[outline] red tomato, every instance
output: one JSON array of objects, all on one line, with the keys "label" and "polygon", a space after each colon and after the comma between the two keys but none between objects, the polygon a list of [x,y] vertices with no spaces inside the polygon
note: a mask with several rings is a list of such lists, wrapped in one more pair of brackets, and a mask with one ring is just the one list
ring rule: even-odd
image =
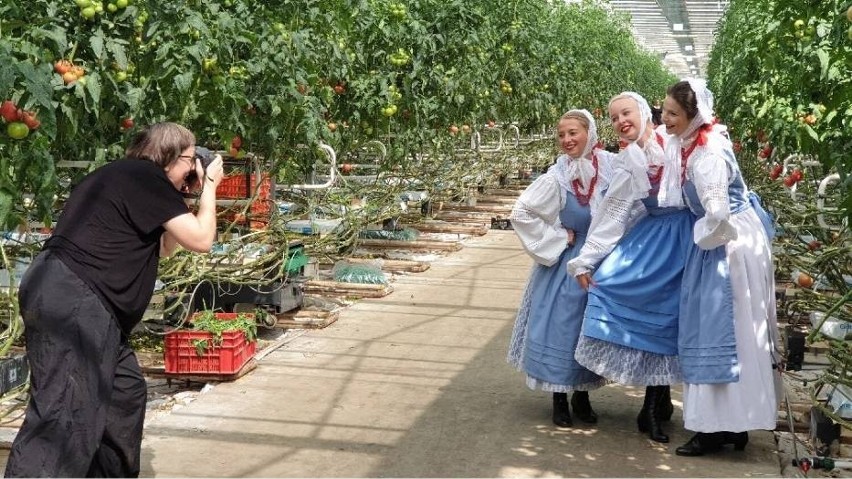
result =
[{"label": "red tomato", "polygon": [[813,286],[815,280],[811,276],[804,272],[800,272],[797,279],[797,283],[800,287],[805,288],[809,288]]},{"label": "red tomato", "polygon": [[14,122],[19,120],[20,118],[18,111],[17,105],[13,102],[9,100],[5,100],[0,107],[0,116],[7,122]]},{"label": "red tomato", "polygon": [[772,169],[770,173],[770,177],[773,181],[774,180],[778,178],[782,172],[783,168],[783,166],[779,164],[776,164]]},{"label": "red tomato", "polygon": [[232,138],[231,143],[231,148],[236,149],[240,149],[242,145],[242,141],[241,136],[237,135]]},{"label": "red tomato", "polygon": [[64,73],[62,76],[63,80],[66,85],[70,84],[78,80],[78,77],[72,72],[71,71]]},{"label": "red tomato", "polygon": [[70,61],[64,59],[57,61],[54,65],[54,69],[57,74],[63,75],[71,70],[73,66]]},{"label": "red tomato", "polygon": [[20,115],[21,121],[31,130],[35,130],[39,128],[40,122],[37,118],[37,113],[32,111],[22,111]]},{"label": "red tomato", "polygon": [[354,165],[347,163],[345,163],[341,165],[341,172],[344,174],[349,174],[353,171],[354,167]]},{"label": "red tomato", "polygon": [[129,129],[133,128],[133,127],[135,123],[133,119],[134,118],[129,117],[125,118],[121,121],[121,128],[126,130]]}]

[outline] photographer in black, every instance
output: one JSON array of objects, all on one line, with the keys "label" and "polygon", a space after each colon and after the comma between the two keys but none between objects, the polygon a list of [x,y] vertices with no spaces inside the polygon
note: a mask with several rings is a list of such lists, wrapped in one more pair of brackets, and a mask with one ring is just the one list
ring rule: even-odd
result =
[{"label": "photographer in black", "polygon": [[[131,330],[139,323],[153,293],[159,258],[170,255],[178,244],[193,252],[209,252],[216,236],[216,188],[223,176],[221,156],[206,162],[197,156],[195,136],[185,127],[172,123],[157,123],[141,131],[131,141],[123,159],[111,162],[87,175],[71,192],[53,233],[22,279],[19,291],[20,310],[24,320],[27,354],[31,370],[30,397],[25,419],[13,443],[5,473],[9,477],[137,477],[140,469],[140,455],[147,389],[135,354],[127,342]],[[190,212],[182,193],[200,191],[197,214]]]}]

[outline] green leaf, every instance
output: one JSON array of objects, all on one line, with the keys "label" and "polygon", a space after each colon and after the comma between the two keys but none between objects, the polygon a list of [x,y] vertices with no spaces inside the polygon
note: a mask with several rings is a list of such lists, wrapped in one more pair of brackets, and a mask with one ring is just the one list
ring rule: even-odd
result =
[{"label": "green leaf", "polygon": [[0,224],[5,225],[12,209],[14,195],[11,194],[7,189],[3,188],[4,189],[0,189]]},{"label": "green leaf", "polygon": [[97,106],[100,102],[101,92],[101,87],[100,76],[98,73],[94,73],[86,76],[87,82],[85,86],[86,90],[91,98],[95,106],[94,105],[93,111],[97,117],[100,110]]},{"label": "green leaf", "polygon": [[37,104],[45,108],[53,108],[52,103],[52,88],[50,84],[46,79],[49,79],[51,75],[48,65],[42,65],[38,72],[33,64],[26,62],[21,62],[18,66],[19,71],[27,81],[27,89],[32,98],[35,99]]},{"label": "green leaf", "polygon": [[128,61],[125,48],[123,45],[113,40],[111,40],[106,43],[106,47],[112,55],[113,58],[117,66],[120,70],[126,70],[128,66]]},{"label": "green leaf", "polygon": [[185,72],[180,74],[179,74],[174,77],[174,83],[179,92],[184,93],[188,93],[192,85],[194,78],[193,72]]},{"label": "green leaf", "polygon": [[805,124],[802,125],[806,132],[811,138],[817,142],[821,141],[820,140],[819,136],[815,130],[809,125]]},{"label": "green leaf", "polygon": [[829,54],[823,49],[819,49],[816,53],[820,63],[820,78],[824,79],[826,78],[829,65]]},{"label": "green leaf", "polygon": [[98,30],[96,33],[89,38],[89,46],[93,53],[96,58],[101,58],[104,54],[104,39],[102,31]]}]

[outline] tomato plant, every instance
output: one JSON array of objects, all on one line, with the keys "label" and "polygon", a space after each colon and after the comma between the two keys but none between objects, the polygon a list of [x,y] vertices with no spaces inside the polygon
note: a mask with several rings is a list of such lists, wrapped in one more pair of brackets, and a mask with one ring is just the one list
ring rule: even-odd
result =
[{"label": "tomato plant", "polygon": [[[822,165],[822,175],[834,169],[841,175],[841,187],[845,193],[841,207],[852,217],[852,157],[847,153],[852,135],[852,64],[852,44],[847,37],[849,0],[827,0],[816,2],[804,2],[796,0],[733,0],[721,22],[708,67],[708,76],[715,95],[717,114],[735,127],[734,139],[751,148],[770,139],[780,155],[801,154],[817,159]],[[768,157],[764,150],[759,150],[759,157]]]}]

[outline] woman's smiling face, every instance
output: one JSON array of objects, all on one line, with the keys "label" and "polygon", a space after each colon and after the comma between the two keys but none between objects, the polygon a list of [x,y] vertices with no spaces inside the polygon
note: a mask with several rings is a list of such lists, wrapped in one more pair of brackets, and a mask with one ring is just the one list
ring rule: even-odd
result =
[{"label": "woman's smiling face", "polygon": [[662,120],[668,134],[673,135],[682,135],[686,130],[691,122],[686,112],[676,100],[670,96],[667,96],[663,105]]},{"label": "woman's smiling face", "polygon": [[638,139],[642,122],[641,115],[638,104],[633,98],[627,97],[623,97],[615,100],[610,104],[609,111],[613,129],[622,140],[631,141]]},{"label": "woman's smiling face", "polygon": [[588,132],[584,125],[579,120],[572,118],[564,118],[559,121],[557,129],[557,136],[561,150],[573,158],[579,158],[584,152],[588,139]]}]

